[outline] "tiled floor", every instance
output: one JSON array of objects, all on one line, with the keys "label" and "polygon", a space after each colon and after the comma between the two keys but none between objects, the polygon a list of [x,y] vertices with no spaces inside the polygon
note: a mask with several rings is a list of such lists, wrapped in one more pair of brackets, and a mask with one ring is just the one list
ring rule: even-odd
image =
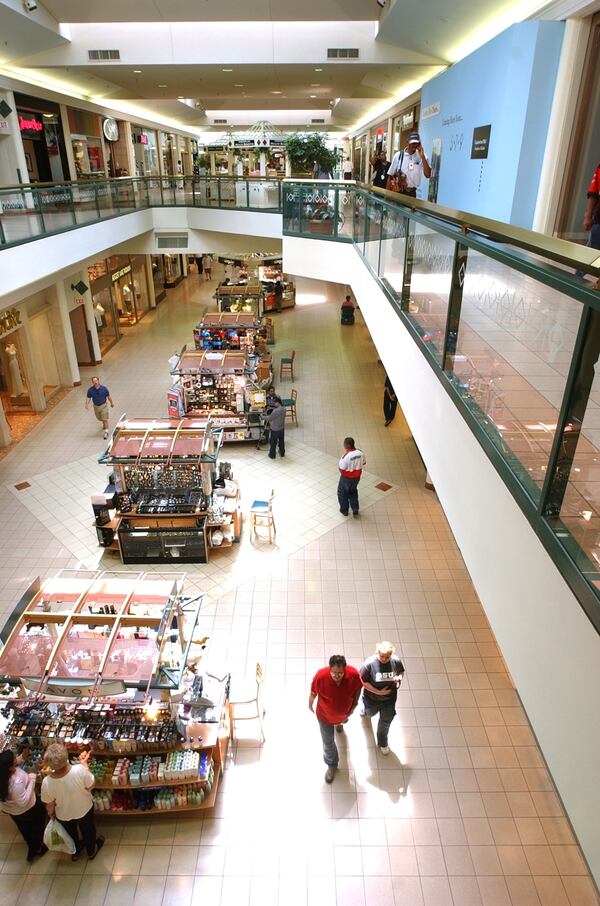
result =
[{"label": "tiled floor", "polygon": [[[381,411],[383,370],[359,316],[354,328],[340,327],[337,306],[346,289],[298,280],[299,306],[278,316],[275,358],[296,348],[300,425],[287,431],[288,456],[273,463],[253,447],[224,448],[242,485],[246,510],[257,490],[275,487],[278,545],[251,544],[246,526],[242,545],[218,555],[208,566],[190,568],[187,586],[207,593],[201,624],[210,636],[210,658],[239,674],[263,662],[266,674],[266,743],[260,747],[252,721],[240,726],[213,814],[183,819],[101,819],[108,840],[97,861],[76,863],[50,853],[29,868],[11,819],[0,817],[0,903],[4,906],[125,906],[334,905],[348,906],[592,906],[597,895],[436,496],[423,488],[424,468],[401,415],[385,430]],[[103,445],[91,414],[83,412],[83,390],[73,392],[1,463],[0,612],[6,616],[31,578],[98,558],[87,501],[105,477],[96,460]],[[341,769],[331,788],[324,784],[318,727],[306,708],[310,677],[332,652],[342,651],[358,666],[382,636],[394,640],[407,668],[386,758],[376,750],[370,724],[354,716],[341,740]],[[134,415],[164,414],[168,356],[186,340],[214,288],[193,275],[108,354],[100,375],[110,388],[118,411]],[[342,438],[350,431],[367,453],[369,473],[361,483],[362,515],[359,520],[341,518],[335,498],[336,462]],[[393,487],[386,492],[374,488],[381,479]],[[20,481],[29,481],[32,489],[15,490]]]}]

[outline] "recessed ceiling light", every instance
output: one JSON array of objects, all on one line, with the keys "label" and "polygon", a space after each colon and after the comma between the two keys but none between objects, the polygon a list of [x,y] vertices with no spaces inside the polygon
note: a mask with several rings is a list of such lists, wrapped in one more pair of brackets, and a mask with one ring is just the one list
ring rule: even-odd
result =
[{"label": "recessed ceiling light", "polygon": [[320,87],[320,83],[311,83],[311,87]]},{"label": "recessed ceiling light", "polygon": [[280,95],[283,93],[279,90],[273,90],[269,92],[274,95]]},{"label": "recessed ceiling light", "polygon": [[225,72],[231,72],[234,70],[231,68],[223,68],[222,71]]},{"label": "recessed ceiling light", "polygon": [[244,86],[244,84],[242,83],[237,83],[233,86],[239,88],[243,88]]},{"label": "recessed ceiling light", "polygon": [[43,116],[45,118],[53,118],[54,116],[54,114],[50,113],[44,113]]},{"label": "recessed ceiling light", "polygon": [[314,72],[321,72],[323,71],[322,68],[315,68]]},{"label": "recessed ceiling light", "polygon": [[159,84],[158,87],[162,89],[169,87],[165,84]]},{"label": "recessed ceiling light", "polygon": [[142,72],[142,71],[137,69],[132,71],[135,73],[138,74]]},{"label": "recessed ceiling light", "polygon": [[312,94],[311,96],[310,94],[310,98],[314,98],[312,99],[316,98],[316,95]]},{"label": "recessed ceiling light", "polygon": [[185,99],[184,96],[178,96],[177,99],[179,100],[183,100]]}]

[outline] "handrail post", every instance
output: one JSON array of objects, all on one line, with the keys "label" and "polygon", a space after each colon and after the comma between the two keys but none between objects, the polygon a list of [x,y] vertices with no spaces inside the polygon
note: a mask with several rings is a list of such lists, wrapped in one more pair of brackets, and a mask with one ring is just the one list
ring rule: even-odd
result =
[{"label": "handrail post", "polygon": [[453,374],[454,362],[457,347],[463,292],[467,266],[468,252],[468,247],[456,241],[453,259],[450,290],[444,341],[442,352],[442,370],[449,374]]},{"label": "handrail post", "polygon": [[94,182],[95,207],[96,205],[97,216],[100,221],[101,218],[101,214],[99,201],[98,188],[98,184]]},{"label": "handrail post", "polygon": [[34,196],[34,204],[38,203],[37,204],[40,221],[41,228],[40,232],[45,234],[46,229],[44,217],[43,212],[41,199],[39,195],[39,190],[34,188],[32,191]]},{"label": "handrail post", "polygon": [[194,174],[191,178],[192,188],[192,206],[195,207],[195,178]]},{"label": "handrail post", "polygon": [[412,221],[407,217],[404,218],[406,239],[405,240],[405,249],[402,286],[401,299],[401,311],[408,311],[410,299],[412,276],[412,271],[414,256],[414,230],[411,230]]},{"label": "handrail post", "polygon": [[69,185],[65,188],[67,188],[70,204],[70,207],[73,220],[73,224],[76,225],[77,221],[75,209],[75,205],[72,187],[73,186]]},{"label": "handrail post", "polygon": [[220,180],[217,176],[216,181],[217,179],[217,195],[218,207],[221,208],[221,185]]},{"label": "handrail post", "polygon": [[163,181],[163,177],[159,178],[160,193],[161,199],[161,206],[164,206],[164,202]]},{"label": "handrail post", "polygon": [[339,207],[339,194],[337,184],[334,188],[334,226],[333,235],[336,240],[338,237],[338,229]]}]

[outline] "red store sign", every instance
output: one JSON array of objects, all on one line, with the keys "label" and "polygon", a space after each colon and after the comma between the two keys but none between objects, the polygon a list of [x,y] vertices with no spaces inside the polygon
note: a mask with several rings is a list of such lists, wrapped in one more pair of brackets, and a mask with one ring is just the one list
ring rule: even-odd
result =
[{"label": "red store sign", "polygon": [[21,131],[28,131],[41,132],[43,128],[42,122],[37,119],[33,117],[27,119],[21,115],[19,115],[19,126]]}]

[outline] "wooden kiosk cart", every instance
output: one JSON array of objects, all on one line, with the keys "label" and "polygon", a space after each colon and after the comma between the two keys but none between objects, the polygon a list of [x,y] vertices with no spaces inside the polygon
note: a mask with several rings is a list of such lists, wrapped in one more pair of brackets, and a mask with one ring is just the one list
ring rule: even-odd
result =
[{"label": "wooden kiosk cart", "polygon": [[193,330],[195,349],[212,350],[246,350],[250,347],[260,350],[261,346],[274,343],[274,327],[272,319],[268,318],[257,319],[251,312],[207,312]]},{"label": "wooden kiosk cart", "polygon": [[118,550],[124,563],[207,563],[212,548],[230,546],[241,537],[241,514],[237,484],[231,497],[223,497],[219,487],[226,481],[217,479],[217,460],[224,433],[209,420],[168,419],[124,419],[117,425],[106,451],[98,461],[113,468],[113,484],[107,494],[92,498],[96,520],[96,529],[100,545]]},{"label": "wooden kiosk cart", "polygon": [[0,657],[0,682],[7,688],[2,715],[5,747],[28,741],[30,749],[24,769],[36,770],[41,764],[45,748],[52,742],[64,742],[74,761],[84,749],[92,752],[88,765],[96,780],[92,793],[96,810],[118,816],[208,809],[214,805],[230,733],[228,709],[229,678],[193,672],[188,664],[196,661],[207,640],[194,638],[203,595],[183,596],[184,574],[96,572],[84,570],[62,570],[55,578],[32,583],[9,620]]},{"label": "wooden kiosk cart", "polygon": [[258,441],[261,434],[261,420],[266,408],[266,389],[272,377],[269,353],[260,361],[258,356],[247,356],[243,351],[188,351],[184,350],[172,373],[177,376],[176,383],[171,386],[168,392],[168,409],[171,416],[190,416],[201,421],[211,419],[213,426],[223,429],[223,441]]},{"label": "wooden kiosk cart", "polygon": [[264,300],[265,294],[261,282],[256,282],[240,284],[221,283],[214,294],[220,312],[251,313],[256,319],[261,318],[264,313]]}]

